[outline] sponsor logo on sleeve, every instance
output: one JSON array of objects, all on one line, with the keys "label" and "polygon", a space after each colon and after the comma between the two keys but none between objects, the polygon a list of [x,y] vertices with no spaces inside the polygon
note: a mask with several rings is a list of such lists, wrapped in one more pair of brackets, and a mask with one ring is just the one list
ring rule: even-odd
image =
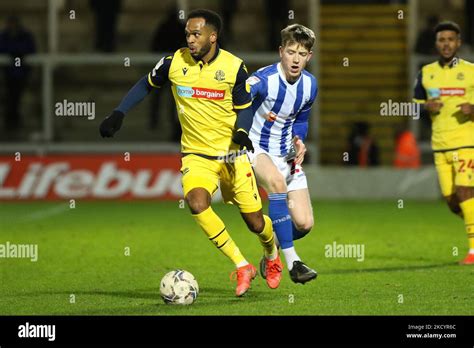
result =
[{"label": "sponsor logo on sleeve", "polygon": [[258,77],[254,76],[250,76],[246,81],[250,86],[252,86],[260,82],[260,79]]}]

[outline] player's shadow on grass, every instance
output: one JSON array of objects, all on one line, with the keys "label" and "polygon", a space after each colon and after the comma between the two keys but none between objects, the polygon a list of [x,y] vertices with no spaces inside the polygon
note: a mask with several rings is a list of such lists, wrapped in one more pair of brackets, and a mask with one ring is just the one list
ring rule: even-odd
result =
[{"label": "player's shadow on grass", "polygon": [[338,274],[361,273],[370,273],[385,272],[408,271],[425,270],[441,268],[452,266],[458,266],[458,262],[451,262],[447,263],[443,263],[424,265],[415,265],[399,266],[376,268],[347,269],[329,270],[320,273],[329,274]]},{"label": "player's shadow on grass", "polygon": [[[80,291],[74,291],[75,296],[109,296],[137,300],[146,300],[146,302],[136,303],[132,306],[128,306],[104,308],[93,308],[78,310],[77,308],[73,310],[68,314],[79,315],[164,315],[170,314],[187,315],[199,314],[195,310],[199,311],[202,305],[208,310],[211,308],[221,309],[223,305],[229,308],[240,308],[242,301],[248,304],[260,304],[266,301],[272,301],[272,298],[266,295],[267,289],[263,290],[251,289],[248,294],[241,298],[235,297],[233,289],[217,288],[206,288],[201,291],[196,305],[191,306],[191,312],[187,306],[170,306],[165,304],[160,298],[158,290],[155,288],[118,291],[96,290]],[[43,291],[41,292],[33,292],[29,294],[34,296],[47,295],[70,295],[72,292],[64,291],[49,292]],[[231,313],[228,315],[242,315],[242,313]]]},{"label": "player's shadow on grass", "polygon": [[[162,304],[159,293],[159,289],[155,288],[146,288],[148,289],[125,290],[121,291],[103,290],[96,290],[62,291],[47,292],[47,291],[30,293],[30,295],[69,295],[73,292],[75,296],[107,296],[133,299],[154,300],[158,299],[160,304]],[[199,297],[206,299],[206,302],[221,304],[224,302],[234,303],[240,300],[240,298],[235,297],[233,288],[219,288],[207,287],[200,290]],[[271,300],[266,296],[267,290],[251,289],[247,296],[243,297],[248,301],[261,302],[267,300]]]}]

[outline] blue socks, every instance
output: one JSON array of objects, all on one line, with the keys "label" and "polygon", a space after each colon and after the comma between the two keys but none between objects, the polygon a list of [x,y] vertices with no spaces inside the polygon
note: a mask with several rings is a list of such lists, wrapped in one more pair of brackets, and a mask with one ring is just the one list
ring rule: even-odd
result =
[{"label": "blue socks", "polygon": [[287,193],[273,193],[269,195],[269,216],[272,220],[273,228],[277,236],[279,242],[282,249],[285,249],[293,247],[293,236],[294,232],[292,223],[287,204]]}]

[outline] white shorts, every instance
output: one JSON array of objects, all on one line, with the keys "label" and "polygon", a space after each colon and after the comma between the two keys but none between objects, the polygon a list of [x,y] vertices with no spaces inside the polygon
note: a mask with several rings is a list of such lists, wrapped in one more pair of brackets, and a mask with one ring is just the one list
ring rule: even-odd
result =
[{"label": "white shorts", "polygon": [[266,151],[254,145],[255,150],[253,153],[249,152],[247,153],[251,163],[253,167],[256,165],[255,160],[259,154],[263,154],[267,155],[272,161],[279,171],[283,176],[286,180],[287,188],[287,192],[308,188],[307,181],[306,177],[301,165],[296,165],[286,162],[285,157],[277,156],[270,154]]}]

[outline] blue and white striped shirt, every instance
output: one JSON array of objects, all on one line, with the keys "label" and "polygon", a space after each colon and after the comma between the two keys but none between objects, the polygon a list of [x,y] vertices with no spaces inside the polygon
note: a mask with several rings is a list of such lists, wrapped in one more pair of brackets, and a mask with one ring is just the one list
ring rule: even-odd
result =
[{"label": "blue and white striped shirt", "polygon": [[318,91],[316,78],[304,69],[298,80],[292,84],[287,81],[280,62],[260,69],[249,77],[247,81],[250,86],[253,100],[252,106],[254,115],[253,121],[249,136],[253,143],[271,154],[284,157],[288,152],[293,137],[297,135],[304,141],[307,134],[310,110]]}]

